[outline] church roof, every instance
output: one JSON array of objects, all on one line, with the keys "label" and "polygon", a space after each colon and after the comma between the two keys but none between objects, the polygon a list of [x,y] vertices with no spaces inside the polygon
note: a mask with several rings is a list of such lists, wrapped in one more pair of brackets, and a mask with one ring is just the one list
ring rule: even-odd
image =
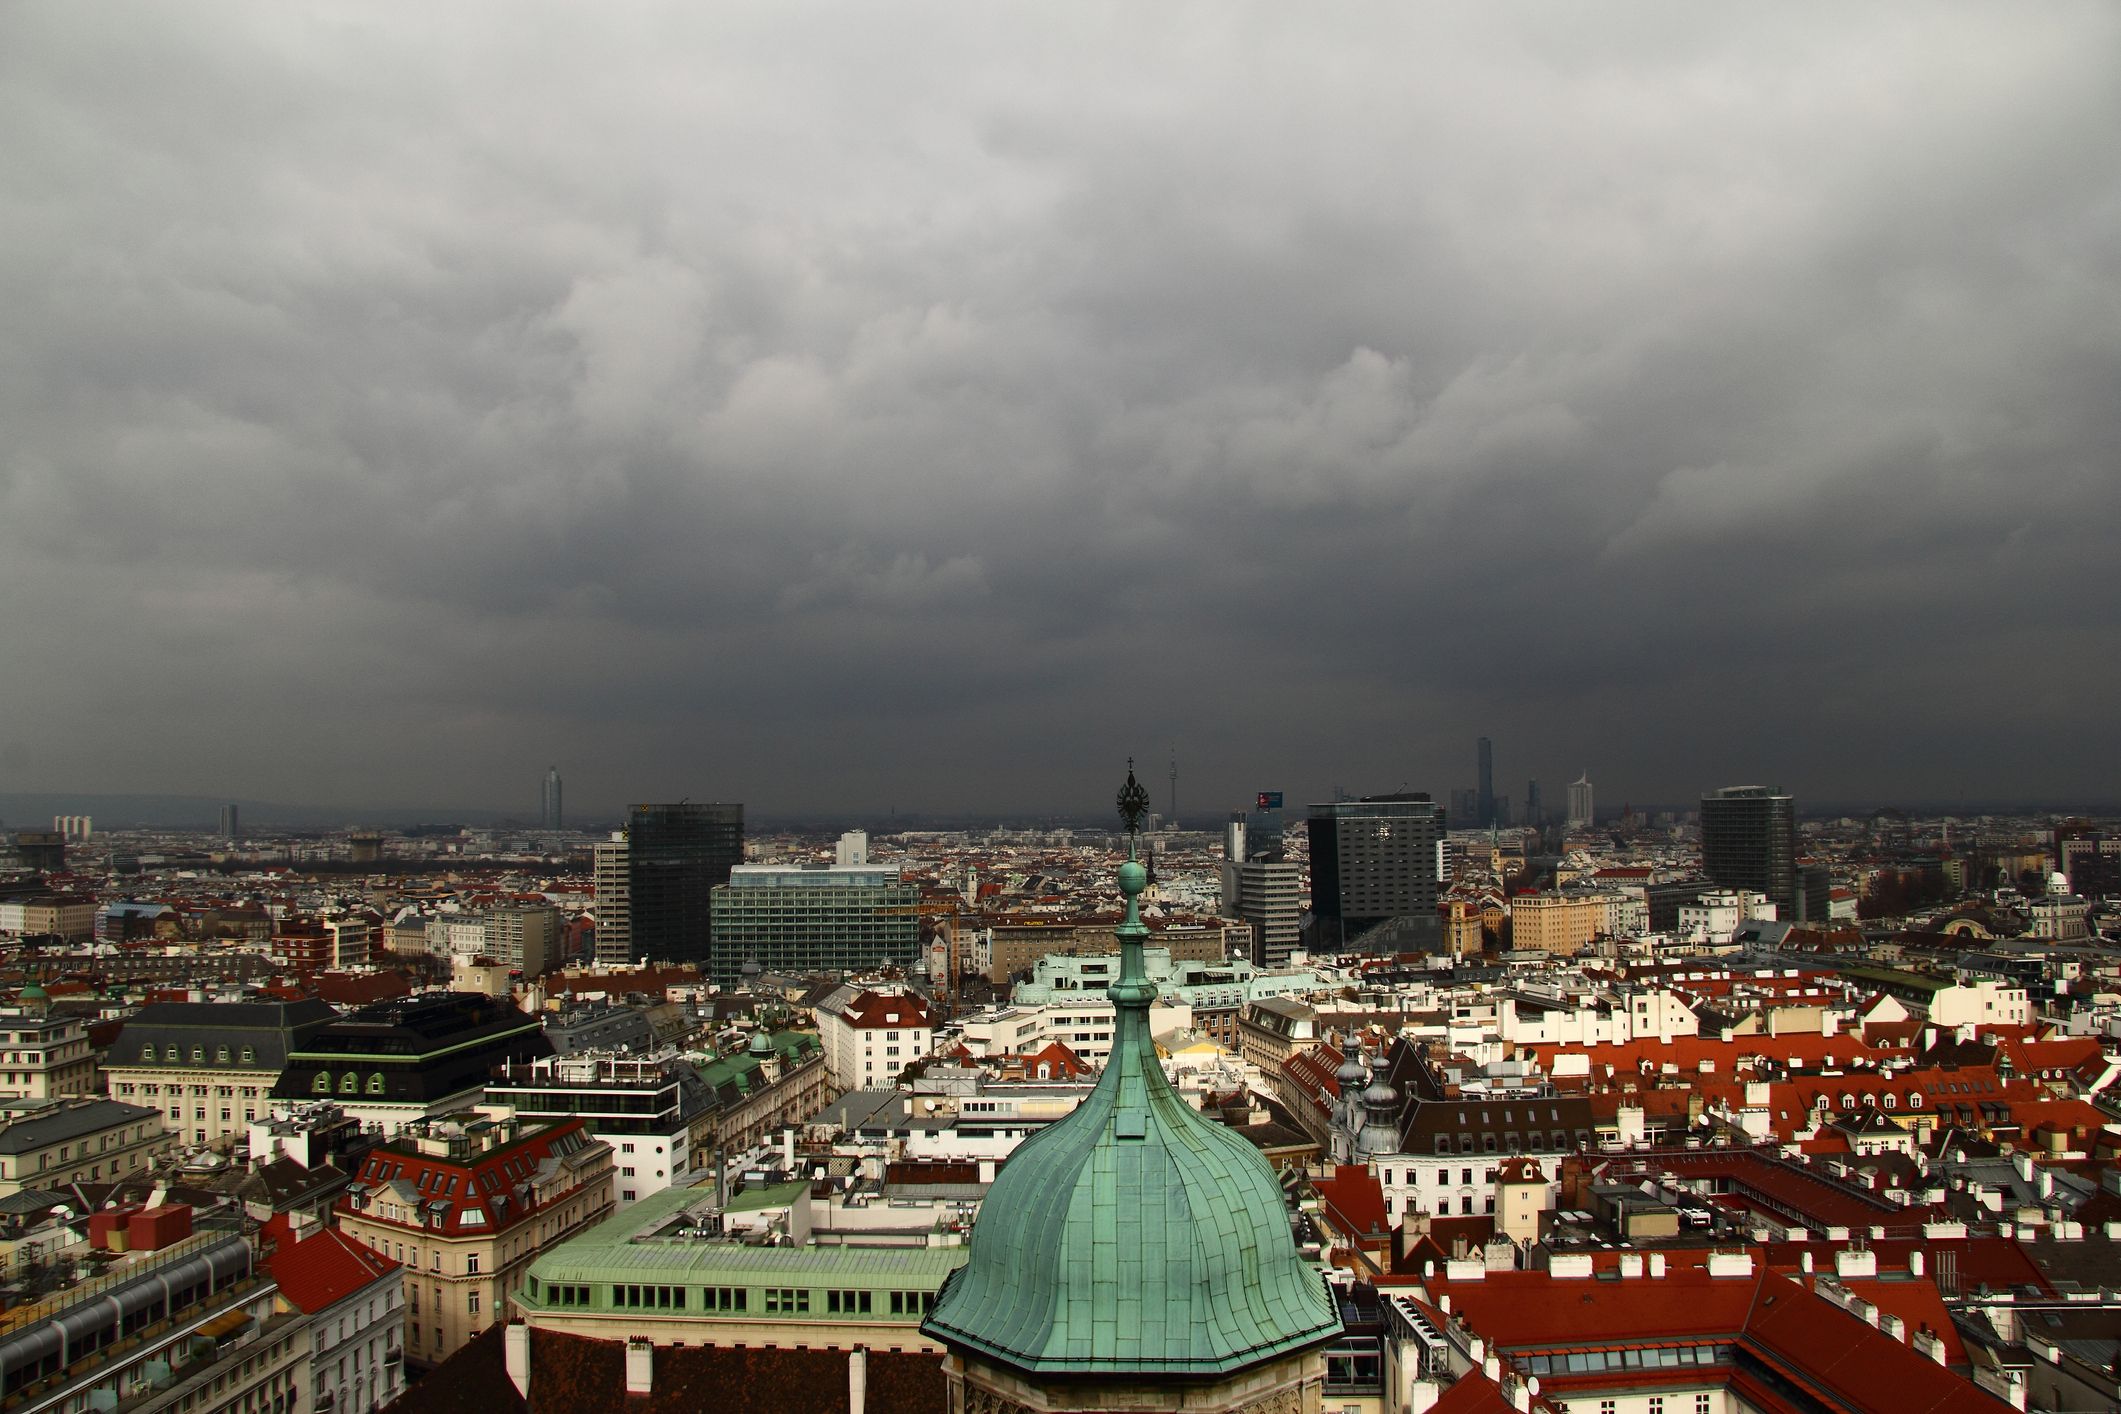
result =
[{"label": "church roof", "polygon": [[923,1328],[932,1337],[1030,1374],[1219,1376],[1338,1336],[1342,1327],[1321,1275],[1298,1253],[1280,1184],[1265,1159],[1232,1130],[1198,1113],[1171,1088],[1157,1060],[1147,1020],[1155,990],[1143,972],[1138,901],[1147,872],[1132,858],[1120,868],[1120,886],[1128,901],[1120,978],[1110,990],[1117,1012],[1113,1050],[1095,1089],[1073,1113],[1021,1143],[983,1203],[967,1263],[947,1283]]}]

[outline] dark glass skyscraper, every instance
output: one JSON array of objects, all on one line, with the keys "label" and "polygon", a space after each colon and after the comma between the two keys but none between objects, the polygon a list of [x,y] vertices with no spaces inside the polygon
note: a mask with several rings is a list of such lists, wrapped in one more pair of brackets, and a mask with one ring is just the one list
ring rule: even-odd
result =
[{"label": "dark glass skyscraper", "polygon": [[630,900],[631,951],[633,958],[709,964],[713,888],[729,881],[732,868],[741,861],[743,848],[743,806],[739,803],[636,804],[630,808],[627,852]]},{"label": "dark glass skyscraper", "polygon": [[1794,920],[1799,917],[1795,860],[1794,807],[1792,797],[1778,788],[1762,786],[1725,787],[1701,798],[1702,871],[1718,886],[1759,892],[1776,904],[1780,920]]},{"label": "dark glass skyscraper", "polygon": [[1311,806],[1307,826],[1312,878],[1313,948],[1331,952],[1359,949],[1378,952],[1431,951],[1441,940],[1437,909],[1443,870],[1444,810],[1425,793],[1398,793]]},{"label": "dark glass skyscraper", "polygon": [[556,767],[550,767],[543,783],[541,799],[541,824],[545,830],[558,830],[563,828],[562,793],[561,778]]}]

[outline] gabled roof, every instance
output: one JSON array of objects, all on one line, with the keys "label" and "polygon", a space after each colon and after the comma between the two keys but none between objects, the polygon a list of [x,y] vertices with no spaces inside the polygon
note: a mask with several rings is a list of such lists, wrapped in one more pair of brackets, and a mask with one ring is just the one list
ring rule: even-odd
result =
[{"label": "gabled roof", "polygon": [[327,1228],[293,1245],[281,1245],[270,1258],[270,1269],[283,1294],[304,1313],[314,1314],[388,1276],[398,1265],[334,1228]]}]

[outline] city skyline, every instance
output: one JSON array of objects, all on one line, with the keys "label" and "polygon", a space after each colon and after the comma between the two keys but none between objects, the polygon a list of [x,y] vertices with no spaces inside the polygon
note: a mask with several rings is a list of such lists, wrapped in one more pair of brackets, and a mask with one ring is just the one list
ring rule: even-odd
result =
[{"label": "city skyline", "polygon": [[1461,8],[1409,13],[720,9],[650,4],[607,10],[14,6],[0,16],[0,86],[19,135],[0,196],[21,218],[0,254],[11,317],[0,336],[0,589],[9,605],[0,688],[0,791],[180,794],[369,809],[537,811],[536,774],[558,761],[574,819],[692,792],[781,814],[1086,810],[1111,759],[1178,757],[1190,823],[1213,822],[1263,788],[1314,798],[1473,785],[1469,744],[1491,737],[1500,792],[1595,771],[1602,810],[1772,779],[1803,801],[2108,803],[2121,797],[2103,704],[2121,690],[2115,472],[2121,150],[2084,137],[2121,128],[2121,11],[1924,11]]}]

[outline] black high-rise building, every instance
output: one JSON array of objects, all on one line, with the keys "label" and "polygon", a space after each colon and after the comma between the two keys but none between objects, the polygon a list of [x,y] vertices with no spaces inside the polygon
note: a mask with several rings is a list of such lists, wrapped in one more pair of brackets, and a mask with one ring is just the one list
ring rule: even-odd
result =
[{"label": "black high-rise building", "polygon": [[743,848],[743,806],[739,803],[683,803],[634,805],[629,810],[627,863],[632,958],[708,964],[713,888],[729,882],[732,867],[741,861]]},{"label": "black high-rise building", "polygon": [[1311,806],[1307,823],[1310,859],[1314,949],[1327,952],[1361,950],[1374,952],[1433,951],[1440,943],[1438,901],[1443,874],[1444,810],[1425,793],[1397,793]]},{"label": "black high-rise building", "polygon": [[1762,786],[1725,787],[1701,798],[1702,871],[1718,886],[1760,892],[1776,905],[1780,920],[1799,919],[1793,799],[1778,788]]},{"label": "black high-rise building", "polygon": [[1493,786],[1493,753],[1490,738],[1480,737],[1477,743],[1478,768],[1477,783],[1477,822],[1480,827],[1486,828],[1496,824],[1495,796]]}]

